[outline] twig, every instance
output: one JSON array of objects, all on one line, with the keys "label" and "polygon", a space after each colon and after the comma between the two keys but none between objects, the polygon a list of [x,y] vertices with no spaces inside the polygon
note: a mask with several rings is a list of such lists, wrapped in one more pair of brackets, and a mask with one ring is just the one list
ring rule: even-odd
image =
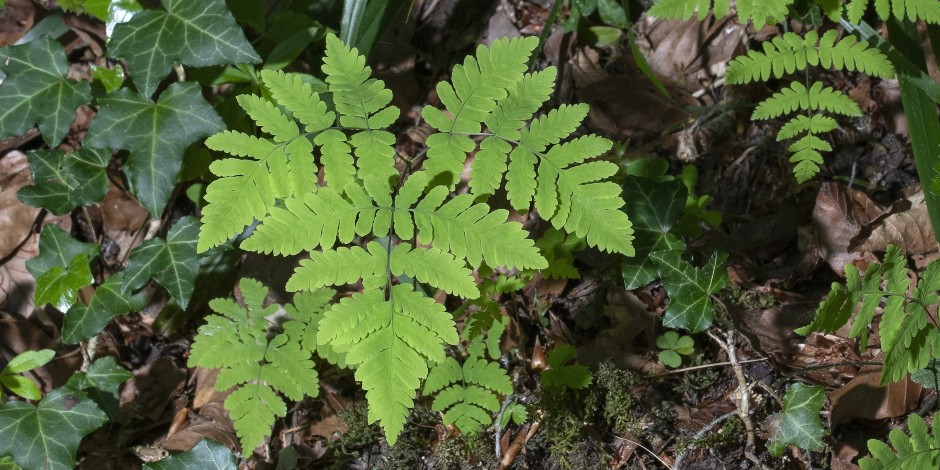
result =
[{"label": "twig", "polygon": [[646,447],[639,442],[635,441],[631,439],[619,436],[615,436],[616,438],[630,443],[644,450],[652,456],[662,465],[667,469],[672,469],[672,467],[660,457],[650,449]]},{"label": "twig", "polygon": [[736,390],[737,398],[738,402],[737,407],[737,413],[745,425],[747,442],[746,447],[750,453],[755,447],[756,443],[755,433],[756,435],[755,427],[750,415],[750,411],[749,388],[742,368],[737,358],[734,342],[734,330],[730,330],[725,335],[724,341],[712,332],[708,330],[707,334],[727,353],[738,382],[738,386]]},{"label": "twig", "polygon": [[502,432],[502,419],[505,411],[512,402],[513,404],[513,395],[509,395],[504,400],[500,410],[496,418],[495,447],[496,460],[501,460],[501,446],[500,444]]},{"label": "twig", "polygon": [[[735,412],[730,412],[716,418],[711,422],[696,433],[691,439],[696,440],[701,439],[704,435],[712,430],[716,426],[737,413]],[[683,462],[688,453],[688,448],[683,448],[676,456],[674,467],[675,470],[680,470]]]},{"label": "twig", "polygon": [[[719,362],[687,367],[673,370],[662,373],[646,376],[647,379],[661,377],[681,373],[697,370],[715,367],[720,367],[730,365],[734,363],[727,361],[723,362]],[[738,364],[744,364],[767,361],[767,358],[758,358],[749,360],[739,361]]]}]

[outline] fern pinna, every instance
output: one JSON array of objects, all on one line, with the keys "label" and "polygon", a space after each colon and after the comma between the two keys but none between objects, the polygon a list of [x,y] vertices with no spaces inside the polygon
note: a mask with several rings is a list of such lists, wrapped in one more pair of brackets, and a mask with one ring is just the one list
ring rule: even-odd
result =
[{"label": "fern pinna", "polygon": [[[331,305],[316,323],[316,343],[333,357],[356,369],[355,375],[366,391],[370,422],[379,421],[392,445],[401,433],[420,385],[434,365],[445,363],[445,347],[459,342],[453,315],[426,294],[426,287],[469,300],[481,296],[473,273],[496,269],[541,270],[549,264],[519,223],[508,221],[508,210],[494,210],[484,201],[503,181],[513,208],[528,212],[531,204],[555,227],[582,238],[592,247],[632,255],[632,227],[621,207],[624,203],[618,185],[606,179],[617,172],[617,164],[590,160],[605,153],[612,143],[593,134],[566,141],[587,114],[586,105],[563,106],[532,119],[551,93],[555,69],[525,74],[527,60],[537,44],[537,38],[500,39],[454,68],[452,83],[441,83],[437,90],[447,111],[425,107],[425,120],[440,132],[430,136],[422,171],[412,171],[418,162],[399,158],[394,149],[395,136],[386,130],[400,115],[382,81],[371,78],[363,56],[330,34],[323,66],[330,99],[322,99],[299,75],[265,70],[260,76],[272,99],[239,95],[238,102],[269,138],[227,131],[208,138],[207,147],[236,157],[217,160],[209,168],[219,178],[208,185],[198,248],[201,252],[222,244],[260,220],[241,245],[245,250],[282,255],[310,252],[286,284],[289,291],[316,292],[330,285],[361,285],[361,290]],[[470,186],[472,194],[453,194],[458,177],[474,150]],[[506,394],[506,386],[489,389]],[[485,421],[474,413],[474,423]]]}]

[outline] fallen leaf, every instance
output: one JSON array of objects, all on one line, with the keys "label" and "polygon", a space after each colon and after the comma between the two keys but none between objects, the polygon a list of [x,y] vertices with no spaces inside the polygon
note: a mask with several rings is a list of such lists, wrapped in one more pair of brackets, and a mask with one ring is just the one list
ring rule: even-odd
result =
[{"label": "fallen leaf", "polygon": [[850,250],[855,251],[885,251],[889,244],[897,245],[906,255],[921,255],[937,252],[939,247],[932,225],[922,190],[907,198],[910,203],[909,209],[888,215],[878,220],[871,226],[865,228],[851,241]]},{"label": "fallen leaf", "polygon": [[832,408],[830,417],[833,430],[838,424],[848,422],[855,418],[877,420],[902,416],[917,407],[922,386],[914,382],[908,377],[898,382],[881,385],[882,367],[869,365],[859,370],[855,378],[841,387],[829,393]]},{"label": "fallen leaf", "polygon": [[29,234],[34,220],[40,209],[30,207],[20,202],[16,195],[17,190],[30,182],[27,158],[24,153],[17,151],[11,151],[0,159],[0,203],[0,227],[4,227],[0,232],[0,258],[5,258],[19,248]]},{"label": "fallen leaf", "polygon": [[842,186],[832,181],[822,184],[818,194],[812,216],[813,224],[813,232],[812,249],[815,255],[822,259],[840,276],[844,275],[844,265],[865,259],[865,255],[850,250],[850,242],[861,230],[862,224],[876,219],[883,211],[862,192],[852,189],[847,190]]}]

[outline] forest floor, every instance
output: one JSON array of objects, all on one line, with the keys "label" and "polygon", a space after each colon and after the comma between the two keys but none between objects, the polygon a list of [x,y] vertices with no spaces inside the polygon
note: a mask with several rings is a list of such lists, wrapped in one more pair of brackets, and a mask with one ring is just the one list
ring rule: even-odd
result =
[{"label": "forest floor", "polygon": [[[847,92],[865,113],[830,135],[833,147],[819,176],[804,184],[795,183],[785,144],[776,141],[777,121],[750,121],[751,104],[769,95],[767,85],[725,87],[721,78],[728,61],[781,30],[771,25],[757,31],[729,19],[670,21],[642,18],[632,25],[637,47],[669,93],[667,98],[639,71],[625,31],[582,26],[577,35],[556,24],[535,67],[558,66],[560,79],[554,104],[585,102],[592,106],[585,129],[612,139],[623,165],[660,158],[674,175],[690,165],[698,170],[697,194],[712,197],[706,209],[721,212],[721,223],[690,242],[693,253],[728,252],[729,285],[715,295],[719,318],[708,332],[694,335],[694,350],[677,369],[663,366],[656,343],[668,297],[658,282],[628,292],[621,278],[622,258],[588,249],[577,254],[578,280],[533,279],[521,292],[501,297],[501,309],[511,320],[501,346],[516,389],[514,399],[536,411],[524,423],[465,437],[442,425],[427,401],[420,401],[396,447],[387,447],[378,427],[367,425],[363,394],[348,370],[321,369],[321,395],[291,407],[262,452],[241,464],[245,468],[414,468],[613,469],[672,468],[680,457],[690,469],[789,468],[853,469],[870,439],[882,439],[910,413],[928,414],[936,405],[936,392],[908,380],[881,386],[878,348],[863,348],[840,332],[802,337],[792,330],[808,323],[833,282],[842,280],[844,264],[876,261],[889,243],[899,244],[912,261],[913,275],[939,255],[914,165],[897,82],[844,73],[823,74],[826,84]],[[167,296],[153,292],[145,310],[116,319],[98,339],[96,355],[113,355],[134,374],[122,391],[121,419],[94,433],[81,447],[81,469],[139,468],[140,462],[190,448],[203,435],[237,449],[238,442],[210,370],[186,368],[188,350],[210,298],[230,296],[236,279],[251,276],[273,286],[284,285],[288,261],[249,255],[214,285],[199,287],[188,317],[162,312]],[[37,373],[46,387],[59,384],[82,363],[80,350],[66,351],[55,337],[61,314],[31,311],[33,280],[22,266],[38,252],[37,236],[27,237],[39,216],[88,239],[104,233],[103,256],[116,263],[147,234],[147,212],[117,186],[91,213],[57,218],[20,204],[14,192],[30,180],[24,152],[42,144],[35,134],[0,142],[0,256],[0,347],[7,353],[55,347],[66,357]],[[415,123],[422,105],[438,102],[433,85],[446,77],[455,60],[472,52],[475,45],[505,36],[538,35],[545,28],[552,2],[418,0],[392,24],[370,55],[374,70],[394,93],[395,103],[411,119],[398,142],[403,149],[421,148],[427,129]],[[784,387],[795,382],[824,386],[828,396],[822,413],[830,431],[823,452],[806,453],[792,447],[780,458],[765,451]],[[593,384],[582,391],[547,392],[538,381],[549,346],[564,343],[578,347],[577,361],[593,370]],[[83,17],[67,17],[72,41],[66,45],[74,75],[85,76],[103,41],[103,26]],[[11,44],[48,11],[34,2],[9,0],[0,18],[0,43]],[[94,111],[82,110],[66,141],[79,142]],[[737,412],[746,407],[756,428],[748,430]],[[753,454],[746,449],[749,438],[759,442]]]}]

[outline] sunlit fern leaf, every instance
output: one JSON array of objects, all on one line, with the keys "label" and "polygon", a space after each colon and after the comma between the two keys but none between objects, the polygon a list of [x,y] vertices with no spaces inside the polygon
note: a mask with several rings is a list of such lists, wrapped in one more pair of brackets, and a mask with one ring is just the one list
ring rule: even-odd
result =
[{"label": "sunlit fern leaf", "polygon": [[809,180],[819,172],[819,167],[823,164],[822,151],[831,151],[832,148],[829,143],[816,136],[808,133],[807,135],[796,141],[788,147],[788,151],[792,153],[789,161],[795,164],[793,172],[798,183],[802,183]]},{"label": "sunlit fern leaf", "polygon": [[422,113],[427,123],[440,132],[428,137],[426,143],[428,147],[427,160],[423,166],[433,175],[448,173],[452,184],[462,171],[468,154],[475,149],[476,145],[467,134],[475,134],[481,132],[481,125],[497,107],[497,101],[507,97],[507,90],[523,78],[529,57],[539,42],[535,36],[526,38],[502,39],[495,41],[488,47],[478,46],[476,55],[466,58],[463,64],[458,64],[453,67],[451,82],[440,82],[437,86],[437,94],[451,116],[432,106],[424,106]]},{"label": "sunlit fern leaf", "polygon": [[394,135],[384,129],[397,120],[400,115],[400,110],[394,106],[390,106],[393,92],[386,88],[384,82],[370,77],[372,69],[365,65],[366,58],[359,54],[357,49],[349,47],[333,34],[329,34],[326,41],[327,45],[322,69],[342,126],[352,129],[363,129],[349,137],[349,142],[355,151],[358,174],[362,179],[374,178],[384,181],[398,175],[394,162],[395,153],[392,147],[395,141]]},{"label": "sunlit fern leaf", "polygon": [[499,187],[507,168],[507,157],[512,148],[507,140],[519,140],[521,136],[520,131],[549,97],[554,88],[556,73],[554,66],[526,75],[507,90],[507,97],[499,101],[493,113],[484,119],[487,129],[495,135],[486,137],[482,142],[471,166],[472,176],[469,185],[474,194],[493,194]]},{"label": "sunlit fern leaf", "polygon": [[915,413],[911,413],[907,421],[908,435],[900,429],[894,429],[889,434],[888,443],[873,439],[868,441],[868,448],[871,456],[860,459],[859,464],[862,470],[917,469],[940,468],[940,413],[935,414],[932,423],[933,435],[931,435],[923,418]]},{"label": "sunlit fern leaf", "polygon": [[403,240],[414,240],[446,251],[476,267],[485,261],[489,266],[507,266],[522,269],[538,269],[548,266],[520,224],[508,221],[508,210],[491,210],[485,203],[474,203],[472,195],[464,194],[447,199],[450,192],[446,186],[436,186],[424,195],[428,180],[426,172],[411,174],[393,201],[386,186],[348,184],[344,195],[328,187],[306,196],[303,202],[295,198],[287,200],[284,208],[275,208],[250,238],[242,244],[245,249],[287,254],[318,248],[330,249],[336,241],[347,244],[356,236],[371,234],[382,236],[387,235],[392,216],[396,234]]},{"label": "sunlit fern leaf", "polygon": [[893,68],[887,57],[880,51],[850,35],[836,41],[839,31],[830,29],[820,38],[816,30],[810,30],[803,36],[790,32],[763,43],[763,51],[751,50],[745,55],[739,56],[729,63],[726,78],[728,84],[741,84],[757,81],[766,81],[772,77],[780,78],[784,75],[804,70],[809,66],[822,66],[839,70],[858,71],[874,76],[885,78],[895,75]]},{"label": "sunlit fern leaf", "polygon": [[860,116],[861,112],[856,103],[847,96],[829,87],[824,87],[821,81],[813,83],[809,89],[799,82],[792,82],[790,86],[783,89],[759,104],[752,115],[752,119],[770,119],[799,110],[823,110],[848,116]]},{"label": "sunlit fern leaf", "polygon": [[777,140],[784,140],[792,138],[804,133],[813,134],[818,134],[828,132],[838,128],[838,124],[836,120],[828,116],[815,114],[810,116],[803,115],[799,115],[788,121],[778,130]]},{"label": "sunlit fern leaf", "polygon": [[443,345],[457,343],[456,328],[451,317],[441,305],[415,291],[408,285],[392,286],[387,301],[383,290],[370,290],[342,300],[326,313],[320,325],[318,340],[320,344],[329,344],[346,354],[346,361],[356,366],[356,379],[362,382],[369,405],[369,422],[380,421],[389,444],[394,444],[402,431],[420,383],[428,374],[427,364],[444,360]]},{"label": "sunlit fern leaf", "polygon": [[274,101],[283,106],[299,121],[305,126],[305,131],[309,133],[319,132],[335,124],[336,115],[333,111],[329,111],[326,103],[320,99],[318,94],[312,90],[310,84],[304,82],[299,74],[288,74],[281,71],[262,70],[261,75],[263,83],[269,90]]},{"label": "sunlit fern leaf", "polygon": [[[716,18],[724,18],[730,10],[729,0],[714,0],[714,5],[712,10],[712,0],[659,0],[649,9],[648,16],[669,19],[679,19],[688,20],[697,10],[697,17],[700,22],[707,17],[709,10],[713,11]],[[766,24],[779,22],[784,19],[793,0],[738,0],[736,4],[738,20],[743,23],[751,20],[757,30]]]},{"label": "sunlit fern leaf", "polygon": [[[239,284],[245,307],[229,299],[213,299],[209,306],[218,314],[209,316],[194,340],[189,359],[189,366],[221,369],[214,385],[220,391],[235,388],[224,404],[232,418],[244,452],[250,452],[270,433],[275,419],[286,415],[286,406],[275,392],[279,392],[294,401],[318,395],[318,380],[312,357],[313,349],[304,345],[304,335],[311,317],[308,306],[306,316],[300,316],[288,322],[291,327],[269,339],[270,324],[266,318],[279,310],[277,305],[263,306],[268,289],[253,279],[243,278]],[[319,296],[330,300],[333,291],[324,291]],[[297,308],[289,307],[287,311],[297,312]]]},{"label": "sunlit fern leaf", "polygon": [[383,246],[376,242],[369,242],[367,251],[359,246],[312,252],[310,260],[303,260],[286,285],[289,291],[310,290],[330,285],[338,285],[354,283],[362,279],[386,274],[386,269],[394,276],[404,274],[448,293],[467,298],[476,298],[479,294],[471,272],[465,265],[450,254],[434,248],[429,249],[421,248],[410,249],[407,245],[398,245],[389,253]]},{"label": "sunlit fern leaf", "polygon": [[[881,19],[886,20],[892,16],[902,20],[907,19],[913,21],[921,19],[929,23],[940,24],[940,2],[933,0],[874,0],[875,11]],[[859,24],[865,12],[870,4],[870,0],[849,0],[847,7],[847,19],[854,24]]]}]

